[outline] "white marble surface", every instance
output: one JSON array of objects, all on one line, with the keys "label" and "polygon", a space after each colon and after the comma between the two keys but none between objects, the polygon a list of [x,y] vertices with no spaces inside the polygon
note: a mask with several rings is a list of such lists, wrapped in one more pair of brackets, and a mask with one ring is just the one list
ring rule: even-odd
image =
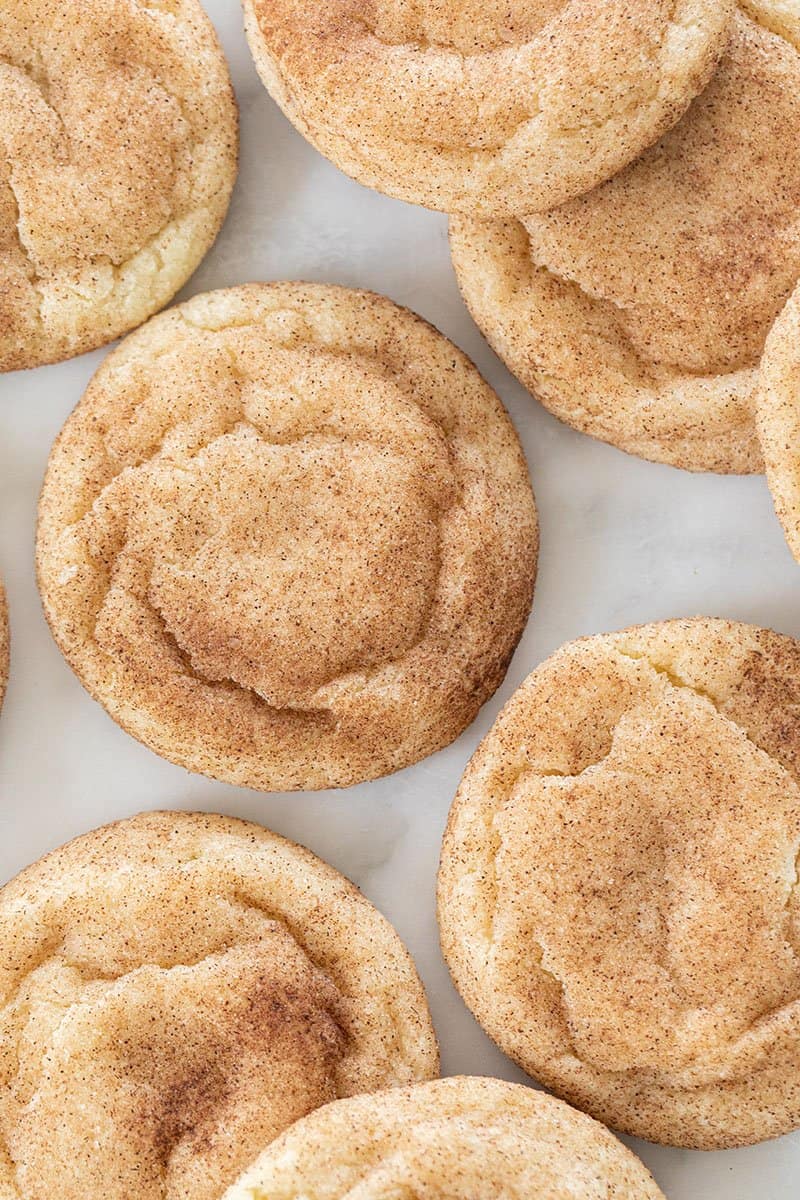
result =
[{"label": "white marble surface", "polygon": [[[367,287],[387,294],[431,320],[469,354],[499,392],[512,414],[528,456],[542,522],[540,574],[532,619],[501,691],[453,747],[394,777],[341,793],[265,796],[194,777],[162,761],[124,734],[82,690],[53,645],[40,610],[33,570],[35,506],[50,444],[105,353],[101,351],[66,364],[0,378],[0,570],[8,586],[12,625],[12,678],[0,726],[0,875],[3,879],[72,835],[144,808],[203,808],[253,819],[306,844],[353,879],[393,922],[410,947],[427,985],[442,1048],[444,1071],[523,1078],[475,1025],[450,984],[438,947],[434,914],[434,882],[441,833],[463,766],[515,685],[560,643],[576,636],[663,617],[702,613],[747,619],[800,637],[800,572],[785,547],[763,480],[696,476],[638,461],[562,427],[517,385],[484,343],[461,302],[449,261],[445,218],[386,199],[352,183],[316,154],[286,122],[264,92],[251,65],[235,0],[206,0],[231,63],[242,114],[242,169],[229,218],[218,243],[182,295],[250,280],[307,279]],[[729,1153],[701,1154],[635,1144],[671,1200],[795,1200],[800,1189],[800,1133],[760,1147]]]}]

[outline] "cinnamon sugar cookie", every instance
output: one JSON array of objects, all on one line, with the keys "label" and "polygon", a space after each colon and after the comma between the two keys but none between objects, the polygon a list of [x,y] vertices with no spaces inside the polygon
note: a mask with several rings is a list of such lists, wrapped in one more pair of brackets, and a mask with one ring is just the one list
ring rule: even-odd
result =
[{"label": "cinnamon sugar cookie", "polygon": [[433,1200],[519,1200],[664,1200],[646,1168],[602,1126],[542,1092],[493,1079],[460,1077],[332,1103],[299,1122],[278,1139],[225,1195],[225,1200],[331,1200],[358,1196],[360,1200],[384,1200],[388,1196]]},{"label": "cinnamon sugar cookie", "polygon": [[568,643],[534,672],[512,698],[468,767],[449,817],[438,888],[442,944],[457,987],[485,1029],[520,1065],[561,1096],[613,1127],[657,1142],[708,1149],[753,1143],[800,1127],[800,891],[796,874],[800,845],[800,642],[769,631],[728,621],[699,618],[645,626]]},{"label": "cinnamon sugar cookie", "polygon": [[196,268],[216,236],[227,209],[237,167],[237,114],[227,68],[213,28],[197,0],[150,3],[134,0],[3,0],[0,10],[0,370],[6,371],[58,361],[97,347],[146,320],[175,294]]},{"label": "cinnamon sugar cookie", "polygon": [[387,922],[342,876],[308,852],[253,824],[200,814],[154,813],[95,831],[46,856],[0,890],[0,1192],[11,1200],[129,1200],[216,1200],[271,1140],[298,1118],[334,1098],[433,1078],[438,1056],[422,987],[405,949]]},{"label": "cinnamon sugar cookie", "polygon": [[586,191],[616,173],[675,123],[708,80],[722,53],[729,33],[733,0],[461,0],[332,0],[244,0],[247,34],[260,76],[278,105],[313,145],[356,180],[399,198],[442,210],[484,216],[544,210]]},{"label": "cinnamon sugar cookie", "polygon": [[454,740],[500,683],[530,610],[537,551],[536,513],[525,464],[513,427],[495,395],[457,348],[421,320],[376,295],[322,286],[274,283],[209,293],[156,318],[108,357],[53,448],[41,500],[37,563],[45,610],[58,644],[84,684],[122,726],[171,761],[228,781],[267,790],[344,786],[407,766]]},{"label": "cinnamon sugar cookie", "polygon": [[793,295],[769,335],[760,367],[761,382],[758,407],[758,430],[766,464],[767,479],[788,544],[795,558],[800,562],[800,288]]},{"label": "cinnamon sugar cookie", "polygon": [[730,46],[712,82],[678,125],[636,163],[597,190],[547,214],[526,216],[523,223],[485,224],[463,217],[452,222],[452,253],[464,295],[478,324],[513,372],[556,416],[579,429],[637,455],[694,470],[748,472],[763,469],[753,418],[759,363],[767,333],[800,276],[800,19],[776,0],[742,3]]}]

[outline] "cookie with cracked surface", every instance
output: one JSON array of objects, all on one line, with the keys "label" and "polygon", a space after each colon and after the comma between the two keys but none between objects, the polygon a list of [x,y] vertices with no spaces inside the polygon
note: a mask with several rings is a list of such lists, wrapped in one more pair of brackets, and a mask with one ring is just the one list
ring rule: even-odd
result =
[{"label": "cookie with cracked surface", "polygon": [[437,1075],[437,1050],[421,982],[394,930],[348,881],[309,852],[253,824],[205,814],[153,813],[94,831],[48,855],[0,890],[0,1192],[11,1200],[42,1200],[55,1194],[67,1200],[216,1200],[276,1135],[313,1109],[338,1097],[426,1080]]},{"label": "cookie with cracked surface", "polygon": [[766,466],[767,479],[774,501],[776,512],[783,527],[787,542],[796,560],[800,563],[800,287],[793,294],[768,336],[760,369],[760,385],[757,409],[757,424]]},{"label": "cookie with cracked surface", "polygon": [[713,80],[677,126],[627,170],[588,195],[543,215],[527,215],[522,222],[484,224],[463,217],[451,222],[452,255],[464,296],[479,326],[507,365],[552,413],[575,428],[642,457],[692,470],[744,473],[763,469],[754,418],[759,363],[768,331],[800,276],[800,152],[795,132],[800,126],[800,13],[776,0],[742,3],[730,46]]},{"label": "cookie with cracked surface", "polygon": [[643,1164],[601,1125],[550,1096],[522,1086],[493,1079],[459,1077],[368,1096],[337,1101],[318,1110],[283,1134],[225,1195],[227,1200],[338,1200],[355,1194],[364,1200],[381,1200],[388,1196],[435,1200],[533,1200],[663,1200],[662,1194]]},{"label": "cookie with cracked surface", "polygon": [[225,216],[236,174],[238,149],[237,110],[225,61],[212,25],[196,0],[60,0],[4,0],[0,6],[0,280],[0,370],[8,371],[59,361],[101,346],[140,324],[170,300],[197,267],[214,240]]},{"label": "cookie with cracked surface", "polygon": [[263,83],[291,121],[318,150],[358,181],[399,198],[449,212],[496,216],[546,209],[584,192],[616,173],[672,126],[706,84],[723,52],[730,30],[733,0],[481,0],[340,0],[322,5],[315,0],[243,0],[248,40]]},{"label": "cookie with cracked surface", "polygon": [[535,671],[511,699],[467,769],[449,818],[440,868],[439,914],[443,948],[458,989],[489,1035],[526,1070],[567,1100],[613,1127],[656,1142],[708,1149],[754,1143],[800,1126],[800,889],[796,883],[800,842],[799,642],[777,633],[728,621],[697,618],[644,626],[567,644]]},{"label": "cookie with cracked surface", "polygon": [[209,293],[154,319],[106,360],[53,448],[41,500],[38,545],[39,580],[46,611],[57,642],[84,684],[121,725],[163,756],[201,773],[265,790],[345,786],[407,766],[456,739],[500,683],[530,610],[537,553],[536,513],[523,454],[505,410],[465,356],[426,323],[380,296],[317,285],[273,284]]}]

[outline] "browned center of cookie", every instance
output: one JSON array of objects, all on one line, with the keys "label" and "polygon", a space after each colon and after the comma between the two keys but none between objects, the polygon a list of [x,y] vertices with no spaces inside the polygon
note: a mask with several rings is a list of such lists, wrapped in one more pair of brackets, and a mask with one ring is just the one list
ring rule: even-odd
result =
[{"label": "browned center of cookie", "polygon": [[[797,744],[782,731],[793,707],[792,662],[754,652],[729,665],[711,638],[686,652],[676,649],[675,623],[661,640],[637,632],[567,646],[531,679],[530,701],[519,692],[518,711],[528,714],[517,728],[519,764],[504,782],[491,785],[499,803],[491,821],[494,898],[489,959],[523,1006],[532,971],[546,981],[565,1053],[607,1080],[626,1072],[646,1073],[652,1085],[688,1089],[740,1078],[775,1049],[800,997],[800,894],[796,882],[800,841],[800,789],[792,773]],[[574,710],[559,707],[564,686],[574,698]]]},{"label": "browned center of cookie", "polygon": [[[418,640],[433,601],[438,572],[438,528],[434,495],[427,497],[427,479],[419,458],[327,438],[308,446],[274,446],[248,427],[215,440],[183,472],[156,471],[158,513],[149,594],[154,605],[198,671],[210,679],[231,679],[279,707],[306,702],[320,686],[349,671],[368,668],[399,657]],[[156,516],[151,508],[141,540],[150,541]]]},{"label": "browned center of cookie", "polygon": [[0,369],[8,370],[50,361],[90,348],[145,319],[175,292],[212,240],[227,203],[236,165],[236,116],[224,61],[209,22],[196,0],[149,4],[132,0],[11,0],[3,5],[0,27]]},{"label": "browned center of cookie", "polygon": [[498,858],[501,913],[515,912],[514,921],[531,922],[541,947],[541,966],[559,981],[574,1051],[585,1063],[606,1071],[650,1069],[673,1073],[693,1064],[700,1075],[726,1056],[756,1023],[800,995],[800,905],[795,887],[794,860],[800,836],[800,790],[784,769],[690,689],[656,684],[650,697],[619,719],[608,755],[573,777],[523,775],[495,824],[503,843]]},{"label": "browned center of cookie", "polygon": [[[593,298],[606,301],[638,354],[646,361],[698,374],[729,371],[758,363],[767,332],[800,275],[800,164],[796,132],[800,125],[800,29],[780,27],[775,6],[753,4],[764,25],[740,14],[731,45],[710,85],[677,126],[635,164],[596,191],[546,214],[526,218],[534,262],[577,284]],[[777,32],[768,29],[762,8],[769,9]]]},{"label": "browned center of cookie", "polygon": [[[123,650],[137,616],[133,604],[143,604],[163,624],[162,637],[173,641],[196,673],[213,682],[227,681],[255,692],[274,707],[314,706],[316,692],[341,677],[401,658],[423,636],[439,581],[439,517],[456,497],[446,440],[441,430],[381,372],[314,350],[277,348],[255,334],[235,338],[236,353],[204,361],[200,347],[196,364],[213,383],[217,399],[202,428],[183,425],[163,439],[160,452],[119,476],[106,496],[101,523],[111,508],[118,528],[125,527],[125,544],[113,548],[111,586],[101,604],[95,629],[99,643],[110,651]],[[174,410],[191,414],[193,381],[175,383]]]},{"label": "browned center of cookie", "polygon": [[185,112],[179,92],[186,86],[187,66],[163,16],[138,4],[96,0],[81,4],[79,15],[72,6],[50,0],[35,0],[27,4],[5,4],[0,32],[0,238],[0,319],[18,319],[23,290],[29,293],[31,307],[39,305],[38,280],[61,272],[77,291],[97,289],[99,276],[111,292],[115,269],[141,249],[187,206],[191,192],[193,124],[200,109],[191,100]]},{"label": "browned center of cookie", "polygon": [[[101,885],[90,885],[82,902],[84,918],[21,980],[0,1011],[2,1037],[0,1127],[24,1200],[45,1200],[53,1195],[53,1163],[58,1163],[58,1193],[71,1200],[97,1195],[217,1200],[235,1173],[293,1120],[337,1095],[337,1073],[348,1040],[338,1022],[349,1020],[334,984],[316,968],[287,928],[241,896],[208,894],[204,870],[193,873],[190,866],[164,880],[140,871],[134,891],[104,896]],[[114,927],[109,908],[121,904],[126,930]]]},{"label": "browned center of cookie", "polygon": [[0,892],[0,1192],[14,1200],[95,1200],[220,1200],[226,1189],[272,1140],[301,1116],[334,1099],[432,1077],[438,1062],[421,986],[395,933],[347,881],[307,852],[255,826],[197,814],[152,813],[86,835],[31,867]]},{"label": "browned center of cookie", "polygon": [[[81,6],[82,21],[65,5],[39,0],[34,3],[5,5],[0,38],[0,95],[4,119],[0,123],[5,203],[19,208],[19,238],[41,269],[57,269],[69,255],[90,259],[102,253],[109,267],[126,259],[159,231],[175,209],[178,178],[190,166],[190,131],[178,97],[171,95],[162,76],[175,51],[159,35],[155,18],[138,5],[94,0]],[[5,229],[12,233],[18,220],[15,212]]]}]

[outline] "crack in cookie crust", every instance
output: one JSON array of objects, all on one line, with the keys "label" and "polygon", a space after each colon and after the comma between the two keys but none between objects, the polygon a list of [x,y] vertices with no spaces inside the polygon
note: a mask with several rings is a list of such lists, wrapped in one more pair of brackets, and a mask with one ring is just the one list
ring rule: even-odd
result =
[{"label": "crack in cookie crust", "polygon": [[0,96],[4,101],[0,133],[0,283],[0,370],[12,370],[66,358],[107,342],[150,316],[181,287],[213,242],[227,209],[237,165],[237,113],[226,65],[210,23],[196,0],[147,7],[136,0],[92,0],[82,5],[79,20],[64,0],[13,0],[5,6],[0,42]]},{"label": "crack in cookie crust", "polygon": [[449,211],[490,217],[545,209],[587,190],[615,173],[674,124],[711,75],[725,45],[733,4],[676,0],[634,6],[605,2],[584,4],[563,0],[485,4],[430,0],[421,5],[400,0],[340,0],[323,8],[309,0],[244,0],[248,38],[262,81],[287,115],[319,150],[359,181],[406,200]]},{"label": "crack in cookie crust", "polygon": [[21,1200],[41,1200],[56,1188],[65,1199],[136,1195],[145,1200],[215,1200],[264,1146],[295,1119],[330,1099],[430,1078],[437,1070],[436,1046],[421,986],[406,952],[389,926],[347,881],[312,855],[256,826],[219,817],[166,813],[145,815],[81,838],[37,863],[0,892],[0,1082],[0,1187]]},{"label": "crack in cookie crust", "polygon": [[439,900],[443,948],[459,990],[484,1027],[512,1057],[549,1087],[616,1128],[653,1140],[702,1148],[749,1143],[785,1132],[800,1122],[797,1059],[800,1048],[800,742],[796,730],[800,649],[792,639],[735,623],[700,619],[655,625],[569,644],[539,668],[519,690],[470,764],[453,807],[443,848]]},{"label": "crack in cookie crust", "polygon": [[213,775],[263,788],[342,786],[407,765],[456,737],[500,682],[530,609],[538,541],[535,508],[519,443],[498,400],[459,351],[424,323],[376,296],[298,284],[254,286],[203,296],[153,322],[108,359],[54,447],[40,509],[39,572],[45,607],[58,643],[86,686],[126,728],[168,758]]}]

